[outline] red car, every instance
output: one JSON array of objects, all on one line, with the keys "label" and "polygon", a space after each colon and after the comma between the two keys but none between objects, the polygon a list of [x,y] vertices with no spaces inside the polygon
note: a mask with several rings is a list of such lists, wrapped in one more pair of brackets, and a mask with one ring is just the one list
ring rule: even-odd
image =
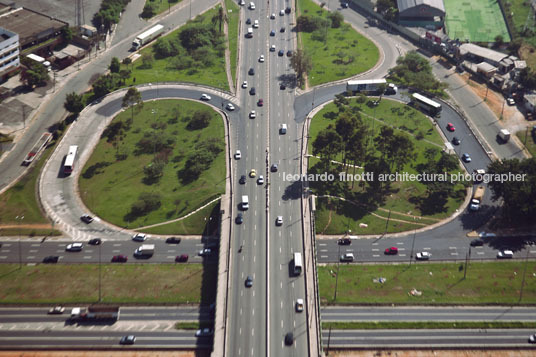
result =
[{"label": "red car", "polygon": [[257,104],[259,107],[263,106],[263,99],[262,98],[258,100]]},{"label": "red car", "polygon": [[398,252],[398,248],[396,247],[392,247],[385,249],[384,253],[387,255],[396,255]]},{"label": "red car", "polygon": [[127,256],[121,255],[117,255],[113,256],[111,261],[114,262],[127,262],[128,258]]},{"label": "red car", "polygon": [[453,124],[452,123],[448,123],[447,126],[447,130],[451,132],[454,132],[455,130],[455,128]]},{"label": "red car", "polygon": [[178,262],[187,262],[188,260],[188,256],[187,254],[183,254],[179,256],[176,256],[175,261]]}]

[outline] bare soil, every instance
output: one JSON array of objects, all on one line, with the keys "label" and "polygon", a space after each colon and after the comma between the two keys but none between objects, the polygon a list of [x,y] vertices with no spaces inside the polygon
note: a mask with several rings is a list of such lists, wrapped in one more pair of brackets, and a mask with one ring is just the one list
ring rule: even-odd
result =
[{"label": "bare soil", "polygon": [[205,357],[209,357],[209,352],[204,353],[189,351],[154,351],[156,352],[144,351],[37,351],[33,352],[15,351],[0,351],[0,357],[100,357],[104,356],[123,357]]},{"label": "bare soil", "polygon": [[338,351],[330,352],[328,356],[343,357],[428,357],[432,356],[437,357],[530,357],[534,356],[534,350],[527,349],[527,350],[465,350],[423,350],[383,351],[376,351],[372,350],[368,351]]}]

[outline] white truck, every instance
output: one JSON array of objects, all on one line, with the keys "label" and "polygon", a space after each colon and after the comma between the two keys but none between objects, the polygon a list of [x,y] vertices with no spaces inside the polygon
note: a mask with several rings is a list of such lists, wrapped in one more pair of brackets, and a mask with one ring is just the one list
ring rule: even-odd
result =
[{"label": "white truck", "polygon": [[505,142],[507,142],[510,138],[511,134],[510,133],[507,129],[501,129],[498,134],[499,138]]},{"label": "white truck", "polygon": [[154,253],[155,249],[155,245],[153,244],[143,244],[135,250],[134,255],[140,257],[151,257]]},{"label": "white truck", "polygon": [[371,80],[353,80],[347,82],[347,91],[354,93],[361,92],[370,93],[374,93],[379,91],[380,85],[386,85],[385,92],[387,94],[397,94],[397,87],[393,83],[389,83],[389,85],[385,79],[373,79]]},{"label": "white truck", "polygon": [[160,24],[157,24],[148,30],[137,36],[132,43],[132,50],[135,51],[139,49],[141,47],[154,39],[160,35],[164,32],[164,26]]}]

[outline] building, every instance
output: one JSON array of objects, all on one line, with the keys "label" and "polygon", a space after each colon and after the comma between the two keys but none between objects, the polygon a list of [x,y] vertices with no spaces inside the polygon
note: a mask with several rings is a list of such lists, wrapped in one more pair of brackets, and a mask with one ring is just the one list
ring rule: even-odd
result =
[{"label": "building", "polygon": [[17,69],[20,65],[19,52],[19,36],[15,33],[0,27],[0,81],[5,81],[10,73]]},{"label": "building", "polygon": [[523,99],[525,108],[529,113],[536,114],[536,93],[531,93],[529,94],[525,94]]},{"label": "building", "polygon": [[443,0],[397,0],[397,4],[399,12],[399,23],[405,26],[422,27],[433,28],[435,29],[443,27],[443,22],[446,14]]},{"label": "building", "polygon": [[486,77],[488,79],[492,78],[495,73],[497,72],[497,68],[490,64],[486,62],[482,62],[477,65],[477,73],[479,73]]},{"label": "building", "polygon": [[517,57],[508,55],[488,48],[483,47],[470,43],[464,43],[459,46],[458,52],[458,56],[476,63],[486,62],[499,69],[503,74],[514,68],[515,63],[518,59]]}]

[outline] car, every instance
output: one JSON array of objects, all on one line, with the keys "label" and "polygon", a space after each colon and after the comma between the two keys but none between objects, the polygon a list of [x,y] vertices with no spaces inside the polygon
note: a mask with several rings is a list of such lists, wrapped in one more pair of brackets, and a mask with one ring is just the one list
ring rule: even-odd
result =
[{"label": "car", "polygon": [[508,105],[511,106],[515,105],[515,100],[512,98],[507,98],[506,100]]},{"label": "car", "polygon": [[280,90],[285,90],[286,89],[286,85],[282,83],[280,85]]},{"label": "car", "polygon": [[447,130],[451,132],[454,132],[455,130],[455,128],[453,124],[452,123],[448,123],[447,126]]},{"label": "car", "polygon": [[83,214],[80,218],[84,223],[88,224],[92,222],[93,222],[94,219],[90,216],[87,214]]},{"label": "car", "polygon": [[270,172],[277,172],[278,170],[278,165],[277,163],[273,163],[271,166],[270,170],[272,171]]},{"label": "car", "polygon": [[131,237],[133,241],[142,242],[146,241],[148,237],[146,234],[141,233],[137,233]]},{"label": "car", "polygon": [[244,0],[240,0],[239,3],[240,6],[244,6],[245,5],[245,1]]},{"label": "car", "polygon": [[120,340],[120,344],[125,345],[130,345],[134,344],[136,340],[136,336],[132,335],[126,335],[128,336],[123,336]]},{"label": "car", "polygon": [[352,253],[346,253],[340,256],[340,261],[343,262],[353,262],[354,258],[354,254]]},{"label": "car", "polygon": [[206,248],[201,250],[198,252],[198,255],[203,257],[205,256],[209,256],[211,254],[211,250],[210,248]]},{"label": "car", "polygon": [[452,142],[454,145],[459,145],[461,141],[460,140],[458,137],[453,137]]},{"label": "car", "polygon": [[250,2],[249,7],[250,10],[255,10],[255,4],[252,2]]},{"label": "car", "polygon": [[230,111],[234,111],[235,108],[233,104],[229,103],[226,105],[226,109]]},{"label": "car", "polygon": [[293,345],[294,339],[293,334],[292,332],[288,332],[285,336],[284,340],[285,344],[285,345],[289,346]]},{"label": "car", "polygon": [[48,310],[48,314],[61,314],[65,311],[65,307],[58,305],[53,307]]},{"label": "car", "polygon": [[469,154],[468,153],[464,153],[461,158],[462,158],[463,161],[467,163],[471,162],[471,158]]},{"label": "car", "polygon": [[57,256],[47,256],[43,259],[43,263],[47,264],[50,263],[57,263],[59,259],[59,257]]},{"label": "car", "polygon": [[235,219],[235,223],[238,224],[242,224],[243,222],[243,215],[242,213],[238,213],[237,217]]},{"label": "car", "polygon": [[242,88],[247,88],[248,86],[248,82],[247,81],[243,81],[242,86]]},{"label": "car", "polygon": [[66,246],[66,251],[73,252],[81,251],[83,248],[83,243],[71,243]]},{"label": "car", "polygon": [[529,343],[536,343],[536,334],[532,334],[534,335],[529,336]]},{"label": "car", "polygon": [[484,232],[480,232],[478,236],[481,238],[494,238],[498,236],[494,233],[490,233],[483,231]]},{"label": "car", "polygon": [[239,183],[241,184],[245,184],[246,182],[246,175],[241,175],[240,180],[239,178]]},{"label": "car", "polygon": [[275,19],[276,18],[275,13],[273,13],[270,15],[270,19]]},{"label": "car", "polygon": [[475,239],[470,242],[470,246],[476,247],[477,246],[482,246],[484,245],[484,241],[480,239]]},{"label": "car", "polygon": [[275,30],[271,30],[270,35],[271,36],[275,36]]},{"label": "car", "polygon": [[255,169],[251,169],[250,173],[249,174],[250,177],[252,178],[256,177],[256,171]]},{"label": "car", "polygon": [[93,238],[95,239],[90,239],[88,243],[90,245],[100,245],[102,242],[103,241],[99,238]]},{"label": "car", "polygon": [[258,28],[259,26],[259,21],[258,20],[254,20],[253,27],[254,28]]},{"label": "car", "polygon": [[259,60],[258,61],[262,63],[263,61],[264,63],[265,59],[264,55],[260,55]]},{"label": "car", "polygon": [[278,51],[278,56],[284,56],[284,52],[282,49]]},{"label": "car", "polygon": [[304,303],[303,299],[297,299],[295,305],[296,312],[303,312],[304,308]]},{"label": "car", "polygon": [[341,4],[342,8],[348,8],[349,4],[348,6],[348,3],[345,2]]},{"label": "car", "polygon": [[280,128],[279,130],[280,134],[286,134],[287,130],[287,125],[285,124],[281,124]]},{"label": "car", "polygon": [[246,280],[245,281],[245,285],[248,289],[249,288],[253,286],[253,278],[251,276],[247,276]]},{"label": "car", "polygon": [[281,33],[284,33],[285,31],[285,27],[281,27],[280,30]]},{"label": "car", "polygon": [[235,155],[234,153],[234,158],[237,160],[241,159],[241,152],[240,150],[236,150]]},{"label": "car", "polygon": [[256,118],[256,114],[255,110],[252,110],[249,114],[249,118],[253,119]]},{"label": "car", "polygon": [[187,254],[180,254],[182,255],[176,256],[175,261],[176,262],[187,262],[189,257]]},{"label": "car", "polygon": [[206,94],[202,94],[200,98],[202,100],[207,101],[211,100],[211,97],[210,96]]},{"label": "car", "polygon": [[246,24],[249,24],[247,25],[251,24],[251,18],[249,18],[246,20]]},{"label": "car", "polygon": [[339,239],[338,240],[338,244],[341,245],[351,245],[351,239],[347,238],[341,238]]},{"label": "car", "polygon": [[513,251],[509,250],[502,250],[497,253],[497,258],[500,259],[509,259],[513,258]]},{"label": "car", "polygon": [[254,75],[255,73],[255,72],[254,68],[250,68],[248,72],[249,75]]},{"label": "car", "polygon": [[213,330],[209,328],[204,328],[196,331],[195,336],[198,337],[208,337],[213,335]]},{"label": "car", "polygon": [[474,169],[473,171],[473,175],[474,181],[478,183],[482,182],[485,176],[486,172],[484,169]]},{"label": "car", "polygon": [[284,10],[280,10],[279,14],[280,16],[284,16],[285,14]]},{"label": "car", "polygon": [[384,254],[389,255],[394,255],[398,254],[398,248],[396,247],[390,247],[385,249]]},{"label": "car", "polygon": [[275,45],[271,45],[270,50],[271,52],[275,52],[276,48],[275,49]]},{"label": "car", "polygon": [[250,95],[254,95],[256,94],[256,90],[255,87],[251,87],[250,92],[249,90]]},{"label": "car", "polygon": [[285,12],[285,13],[290,14],[291,12],[291,8],[290,7],[286,7]]},{"label": "car", "polygon": [[257,184],[260,185],[264,184],[264,179],[263,175],[260,175],[257,180]]},{"label": "car", "polygon": [[416,253],[416,260],[429,260],[431,255],[429,252],[420,252]]},{"label": "car", "polygon": [[283,217],[281,216],[277,216],[275,224],[278,226],[281,226],[283,223]]},{"label": "car", "polygon": [[165,242],[168,244],[179,244],[181,242],[181,238],[175,237],[171,237],[167,238]]},{"label": "car", "polygon": [[126,262],[128,261],[128,257],[124,255],[116,255],[112,257],[111,262],[122,262],[120,263]]},{"label": "car", "polygon": [[288,50],[286,54],[288,58],[289,57],[292,57],[293,53],[291,50]]},{"label": "car", "polygon": [[260,98],[257,102],[257,106],[262,107],[264,103],[262,98]]}]

